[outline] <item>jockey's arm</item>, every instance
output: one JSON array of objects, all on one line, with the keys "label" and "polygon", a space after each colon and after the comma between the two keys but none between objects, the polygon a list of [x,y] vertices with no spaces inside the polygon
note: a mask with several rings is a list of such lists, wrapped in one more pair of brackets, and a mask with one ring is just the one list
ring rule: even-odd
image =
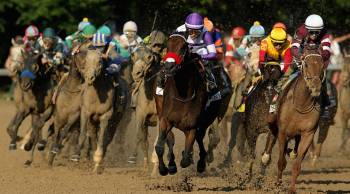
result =
[{"label": "jockey's arm", "polygon": [[297,57],[295,58],[300,58],[301,54],[299,51],[301,45],[304,39],[306,38],[307,34],[307,30],[304,25],[301,25],[296,31],[294,35],[294,37],[292,41],[291,50],[292,56]]},{"label": "jockey's arm", "polygon": [[213,41],[212,36],[210,32],[205,32],[204,37],[203,37],[205,45],[206,45],[206,50],[207,48],[208,53],[201,56],[203,58],[201,59],[208,60],[215,60],[217,59],[217,55],[215,45]]},{"label": "jockey's arm", "polygon": [[258,66],[260,70],[263,69],[263,66],[266,59],[267,51],[268,46],[266,41],[264,39],[261,43],[260,47],[259,56],[259,66]]},{"label": "jockey's arm", "polygon": [[331,55],[331,50],[330,45],[331,47],[331,42],[329,38],[329,35],[327,34],[323,36],[321,40],[321,46],[320,44],[321,49],[321,53],[323,60],[327,63],[325,63],[327,66],[328,62],[328,61]]},{"label": "jockey's arm", "polygon": [[291,64],[293,59],[292,58],[291,48],[287,48],[284,54],[284,56],[283,60],[284,66],[282,70],[283,73],[286,73],[289,68]]}]

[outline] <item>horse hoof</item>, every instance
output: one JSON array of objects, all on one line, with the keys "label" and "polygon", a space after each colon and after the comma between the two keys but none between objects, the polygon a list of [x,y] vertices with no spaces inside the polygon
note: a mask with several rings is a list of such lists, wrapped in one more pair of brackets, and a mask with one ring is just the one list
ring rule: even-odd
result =
[{"label": "horse hoof", "polygon": [[173,175],[177,173],[177,168],[176,164],[173,166],[168,166],[168,171],[170,175]]},{"label": "horse hoof", "polygon": [[25,144],[24,147],[25,152],[26,151],[30,151],[32,149],[33,145],[33,143],[29,142]]},{"label": "horse hoof", "polygon": [[166,167],[159,167],[159,172],[161,176],[165,176],[168,175],[169,171]]},{"label": "horse hoof", "polygon": [[47,142],[43,140],[43,141],[38,142],[37,147],[38,151],[43,151],[45,149]]},{"label": "horse hoof", "polygon": [[12,142],[9,146],[9,150],[16,150],[17,148],[16,144],[14,143],[13,145]]},{"label": "horse hoof", "polygon": [[32,161],[28,160],[27,159],[24,163],[25,166],[27,167],[31,165]]},{"label": "horse hoof", "polygon": [[206,162],[203,160],[199,160],[197,163],[197,172],[199,173],[203,173],[205,171],[206,167]]},{"label": "horse hoof", "polygon": [[185,158],[182,159],[180,164],[182,168],[186,168],[191,165],[191,160],[189,159],[183,159]]},{"label": "horse hoof", "polygon": [[100,166],[95,166],[94,170],[93,171],[94,173],[98,175],[103,173],[103,168]]},{"label": "horse hoof", "polygon": [[71,156],[70,160],[74,162],[78,162],[80,159],[80,155],[75,154]]}]

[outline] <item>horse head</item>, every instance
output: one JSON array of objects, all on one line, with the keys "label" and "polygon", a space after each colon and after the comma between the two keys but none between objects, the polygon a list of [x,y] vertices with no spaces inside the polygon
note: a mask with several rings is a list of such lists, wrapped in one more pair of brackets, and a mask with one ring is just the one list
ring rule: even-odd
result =
[{"label": "horse head", "polygon": [[144,45],[141,45],[137,47],[131,55],[131,59],[133,64],[133,70],[132,74],[137,77],[143,77],[141,76],[148,77],[149,73],[151,73],[154,66],[157,61],[156,58],[157,56],[153,53],[151,49]]},{"label": "horse head", "polygon": [[41,61],[42,56],[43,57],[42,53],[32,52],[28,52],[30,53],[23,53],[23,68],[20,72],[20,76],[19,80],[21,88],[26,91],[30,89],[34,84],[34,83],[38,78],[42,78],[47,75],[47,66],[43,65]]},{"label": "horse head", "polygon": [[92,85],[93,83],[96,79],[101,74],[103,67],[102,59],[102,55],[100,51],[96,49],[93,49],[89,48],[87,49],[83,49],[79,50],[74,57],[74,60],[77,66],[79,72],[84,78],[88,85]]},{"label": "horse head", "polygon": [[277,83],[282,74],[281,67],[280,68],[280,63],[276,62],[266,62],[268,63],[264,64],[264,67],[262,71],[262,74],[264,78],[264,81],[268,82],[272,82]]},{"label": "horse head", "polygon": [[10,54],[11,62],[9,65],[9,70],[12,74],[13,75],[18,75],[19,72],[22,68],[23,70],[23,59],[24,45],[22,44],[13,44],[13,45],[10,49]]},{"label": "horse head", "polygon": [[188,48],[187,43],[185,37],[181,34],[172,34],[169,38],[167,44],[167,53],[164,57],[164,66],[167,76],[171,76],[174,75],[175,71],[181,67],[181,65],[185,59],[186,58],[188,58]]},{"label": "horse head", "polygon": [[304,56],[305,56],[302,62],[302,77],[303,75],[305,81],[308,88],[311,92],[312,97],[317,97],[320,95],[322,82],[325,78],[324,71],[324,62],[321,55],[319,54],[318,49],[312,49],[308,48],[310,49],[305,49]]}]

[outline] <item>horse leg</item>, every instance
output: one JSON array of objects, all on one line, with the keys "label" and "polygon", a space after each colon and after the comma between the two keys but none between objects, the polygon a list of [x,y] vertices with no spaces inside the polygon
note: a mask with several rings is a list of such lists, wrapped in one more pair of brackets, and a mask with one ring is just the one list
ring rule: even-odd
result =
[{"label": "horse leg", "polygon": [[317,141],[315,145],[314,146],[313,140],[310,146],[310,149],[312,145],[315,148],[313,149],[314,155],[312,161],[312,166],[315,167],[316,167],[316,162],[320,156],[321,152],[322,146],[324,142],[327,137],[328,133],[330,127],[328,123],[327,124],[321,125],[319,127],[319,133]]},{"label": "horse leg", "polygon": [[277,139],[275,135],[270,131],[268,132],[268,136],[264,152],[263,153],[261,161],[261,174],[264,175],[266,171],[267,166],[270,164],[271,160],[271,155],[273,147],[275,144]]},{"label": "horse leg", "polygon": [[39,114],[32,114],[32,130],[30,140],[25,144],[24,148],[26,151],[30,151],[31,149],[30,158],[31,159],[26,160],[24,164],[27,166],[31,165],[31,164],[33,161],[34,155],[34,151],[38,141],[39,135],[39,131],[42,126],[41,127],[40,119],[41,119]]},{"label": "horse leg", "polygon": [[[148,140],[148,128],[146,125],[146,118],[147,116],[142,112],[137,109],[136,112],[135,116],[136,120],[136,131],[137,129],[136,144],[134,150],[131,156],[129,156],[128,163],[134,164],[136,163],[139,147],[142,144],[146,141]],[[143,148],[143,152],[145,153],[146,151],[146,156],[144,153],[144,159],[146,158],[148,154],[148,150],[144,150],[144,146]]]},{"label": "horse leg", "polygon": [[159,132],[157,142],[155,147],[156,153],[158,157],[158,168],[160,175],[164,176],[168,174],[168,169],[165,165],[163,157],[164,153],[164,147],[166,140],[168,132],[170,131],[172,127],[168,121],[166,119],[162,118],[161,118],[159,126]]},{"label": "horse leg", "polygon": [[255,130],[251,131],[250,127],[247,127],[248,129],[246,133],[247,140],[248,146],[248,157],[249,175],[249,181],[252,177],[253,171],[253,165],[255,157],[255,153],[257,137],[258,135],[256,131],[258,130]]},{"label": "horse leg", "polygon": [[298,154],[296,160],[293,165],[292,169],[292,173],[291,184],[289,191],[291,193],[296,193],[296,188],[295,186],[298,175],[299,176],[301,169],[301,163],[305,156],[307,151],[313,140],[314,134],[315,133],[310,132],[309,133],[303,134],[301,136],[300,144],[298,148]]},{"label": "horse leg", "polygon": [[350,116],[350,114],[344,113],[344,111],[341,115],[341,119],[342,133],[342,142],[339,149],[341,153],[345,153],[347,141],[348,141],[349,135],[348,121]]},{"label": "horse leg", "polygon": [[148,136],[148,126],[144,125],[142,128],[143,133],[142,142],[142,147],[143,151],[144,159],[143,169],[145,173],[148,172],[148,166],[149,162],[148,151],[149,147]]},{"label": "horse leg", "polygon": [[240,117],[238,112],[234,112],[236,113],[233,113],[231,123],[231,134],[229,143],[228,148],[228,150],[225,158],[221,166],[222,167],[228,166],[232,161],[232,154],[233,150],[236,145],[237,135],[238,130],[240,126],[238,125],[240,124],[239,119]]},{"label": "horse leg", "polygon": [[295,159],[297,156],[298,149],[300,141],[301,136],[300,135],[296,135],[294,139],[295,139],[295,144],[293,149],[288,153],[290,158],[293,159]]},{"label": "horse leg", "polygon": [[80,160],[80,157],[81,151],[85,143],[87,132],[87,126],[89,118],[89,115],[85,112],[83,108],[81,109],[80,120],[80,131],[78,145],[75,150],[73,154],[72,155],[72,159],[76,161]]},{"label": "horse leg", "polygon": [[285,157],[285,153],[287,144],[286,134],[285,133],[281,131],[278,135],[279,149],[278,169],[277,182],[278,184],[282,182],[282,174],[284,170],[286,167],[287,162]]},{"label": "horse leg", "polygon": [[197,172],[200,173],[204,172],[206,168],[206,157],[207,153],[204,146],[203,140],[206,133],[206,128],[199,128],[199,129],[195,136],[197,142],[200,150],[199,154],[200,158],[198,162],[197,163]]},{"label": "horse leg", "polygon": [[[110,124],[113,113],[113,109],[111,109],[100,117],[100,126],[98,138],[97,142],[97,146],[93,159],[95,163],[94,172],[98,173],[96,174],[101,174],[102,172],[101,164],[102,164],[108,146],[110,142],[108,136],[113,134],[110,134],[109,132],[114,129],[109,129],[111,128],[111,124]],[[92,132],[95,134],[97,133]]]},{"label": "horse leg", "polygon": [[14,150],[17,148],[16,143],[18,139],[17,132],[18,134],[18,129],[20,125],[27,116],[28,116],[29,112],[30,111],[18,111],[9,124],[7,128],[7,132],[9,135],[11,139],[9,147],[9,150]]},{"label": "horse leg", "polygon": [[207,155],[206,159],[208,163],[212,163],[214,160],[214,154],[213,152],[214,150],[220,142],[220,138],[219,131],[222,126],[223,128],[222,123],[224,123],[217,120],[219,119],[215,119],[215,121],[210,125],[208,134],[209,138],[209,141]]},{"label": "horse leg", "polygon": [[[45,121],[46,122],[50,119],[53,112],[53,106],[49,106],[40,116],[40,121],[39,121],[41,126],[40,129],[45,125]],[[39,136],[37,147],[38,151],[43,151],[45,148],[47,143],[47,139],[49,136],[51,132],[50,131],[52,128],[49,127],[47,133],[47,138],[43,138],[42,135],[42,131],[40,131]]]},{"label": "horse leg", "polygon": [[184,168],[185,168],[191,165],[192,161],[192,157],[193,145],[196,137],[196,129],[192,129],[188,131],[184,131],[186,137],[185,138],[185,149],[182,153],[182,159],[180,163],[181,167]]},{"label": "horse leg", "polygon": [[168,158],[169,162],[168,164],[169,174],[172,175],[177,173],[177,167],[175,161],[175,156],[173,152],[173,148],[175,143],[175,139],[174,134],[170,131],[167,136],[167,144],[169,149],[168,154]]}]

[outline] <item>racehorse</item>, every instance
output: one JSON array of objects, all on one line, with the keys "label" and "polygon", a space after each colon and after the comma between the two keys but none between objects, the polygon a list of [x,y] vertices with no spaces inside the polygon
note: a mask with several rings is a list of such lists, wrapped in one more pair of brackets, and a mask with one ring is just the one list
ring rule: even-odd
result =
[{"label": "racehorse", "polygon": [[[187,168],[192,162],[192,152],[195,139],[199,145],[200,153],[200,158],[197,164],[197,172],[203,172],[206,167],[206,152],[203,141],[207,128],[214,120],[217,116],[221,101],[218,95],[210,96],[206,90],[206,86],[202,72],[204,69],[203,63],[198,58],[198,56],[193,57],[193,54],[190,54],[185,37],[179,34],[174,34],[169,37],[167,45],[168,51],[164,65],[167,78],[165,84],[164,94],[160,116],[159,133],[155,149],[158,157],[159,169],[159,174],[164,175],[175,173],[176,165],[172,147],[169,148],[170,155],[168,168],[165,166],[163,158],[164,150],[164,145],[167,139],[167,134],[175,127],[183,131],[186,137],[185,142],[185,148],[181,162],[181,168]],[[159,99],[156,98],[156,103],[159,104]]]}]

